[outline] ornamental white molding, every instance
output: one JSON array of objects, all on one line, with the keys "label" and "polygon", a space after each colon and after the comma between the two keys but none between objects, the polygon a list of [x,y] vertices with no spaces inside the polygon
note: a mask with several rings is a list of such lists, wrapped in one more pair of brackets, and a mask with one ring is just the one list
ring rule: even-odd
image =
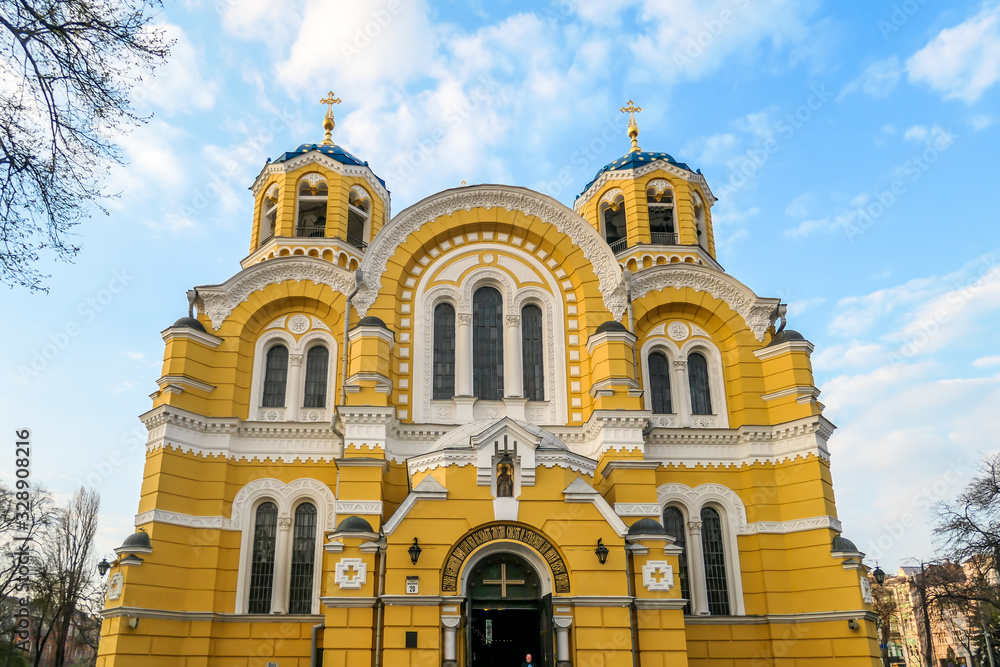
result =
[{"label": "ornamental white molding", "polygon": [[491,186],[487,185],[450,190],[430,197],[406,209],[384,227],[369,247],[361,266],[366,280],[353,302],[360,315],[364,316],[375,300],[382,287],[381,279],[390,258],[409,236],[423,225],[460,210],[501,208],[518,211],[538,218],[565,234],[582,250],[598,278],[605,305],[616,319],[620,319],[626,307],[625,287],[621,270],[608,244],[583,218],[551,197],[523,188],[511,186]]},{"label": "ornamental white molding", "polygon": [[339,515],[381,515],[383,506],[382,501],[350,501],[338,500],[336,503],[336,513]]},{"label": "ornamental white molding", "polygon": [[656,160],[638,168],[625,170],[609,170],[603,174],[575,199],[574,207],[577,211],[582,210],[584,204],[591,199],[611,181],[632,180],[638,180],[647,175],[656,171],[661,170],[694,184],[700,187],[710,201],[715,201],[715,197],[703,175],[683,169],[665,160]]},{"label": "ornamental white molding", "polygon": [[235,530],[242,530],[244,514],[250,511],[253,504],[258,500],[265,497],[275,501],[278,507],[279,516],[291,516],[295,504],[301,500],[308,500],[316,504],[320,525],[327,530],[333,530],[336,525],[336,501],[333,493],[329,486],[313,478],[300,478],[286,484],[275,478],[261,478],[253,481],[242,487],[233,500],[230,525],[236,526]]},{"label": "ornamental white molding", "polygon": [[650,591],[669,591],[673,586],[673,571],[671,565],[666,561],[647,561],[642,567],[643,584],[646,589]]},{"label": "ornamental white molding", "polygon": [[866,576],[861,576],[859,579],[863,602],[870,605],[873,603],[873,593],[871,585]]},{"label": "ornamental white molding", "polygon": [[338,584],[341,589],[359,589],[365,584],[367,577],[367,565],[361,558],[343,558],[336,563],[334,581]]},{"label": "ornamental white molding", "polygon": [[624,198],[624,192],[619,188],[613,188],[604,194],[601,198],[599,205],[606,205],[611,206],[619,196]]},{"label": "ornamental white molding", "polygon": [[107,594],[107,599],[112,601],[120,598],[123,588],[123,575],[121,572],[117,572],[109,578]]},{"label": "ornamental white molding", "polygon": [[778,464],[812,456],[827,462],[831,461],[827,442],[836,427],[824,417],[817,415],[774,426],[743,426],[733,431],[707,432],[696,429],[673,429],[657,428],[646,437],[645,458],[688,468],[737,467],[759,464]]},{"label": "ornamental white molding", "polygon": [[343,175],[363,178],[373,190],[383,201],[386,207],[386,217],[389,218],[390,202],[389,193],[367,165],[350,165],[339,162],[317,151],[311,151],[286,161],[266,165],[258,175],[251,189],[255,198],[270,175],[288,173],[312,164],[318,164],[333,172]]},{"label": "ornamental white molding", "polygon": [[135,515],[134,526],[139,527],[151,523],[160,523],[191,528],[223,530],[240,530],[239,526],[234,526],[229,518],[218,516],[200,516],[155,509],[144,512]]},{"label": "ornamental white molding", "polygon": [[643,516],[660,517],[662,510],[660,505],[656,503],[615,503],[614,508],[616,514],[620,516],[626,516],[630,517]]},{"label": "ornamental white molding", "polygon": [[646,185],[646,189],[653,188],[658,195],[662,195],[663,192],[667,190],[673,190],[668,180],[660,178],[650,180]]},{"label": "ornamental white molding", "polygon": [[763,341],[766,332],[776,318],[780,299],[758,297],[747,287],[729,275],[709,268],[692,265],[670,264],[650,268],[636,274],[631,283],[632,300],[640,299],[651,292],[672,288],[681,289],[688,287],[697,292],[705,292],[724,302],[734,311],[740,315],[759,341]]},{"label": "ornamental white molding", "polygon": [[356,195],[357,199],[364,201],[364,200],[371,201],[371,197],[367,190],[358,185],[351,186],[350,192]]},{"label": "ornamental white molding", "polygon": [[251,294],[268,286],[288,281],[300,282],[306,279],[318,285],[326,285],[345,295],[353,290],[354,278],[352,273],[330,262],[312,257],[295,256],[291,257],[277,257],[265,262],[251,265],[220,285],[198,287],[197,305],[211,320],[214,330],[218,330],[234,309],[249,298]]},{"label": "ornamental white molding", "polygon": [[289,422],[245,422],[236,418],[209,418],[164,404],[140,416],[149,433],[146,445],[147,452],[169,449],[203,457],[217,456],[233,460],[292,463],[298,461],[324,462],[328,463],[342,455],[343,442],[332,433],[329,421]]}]

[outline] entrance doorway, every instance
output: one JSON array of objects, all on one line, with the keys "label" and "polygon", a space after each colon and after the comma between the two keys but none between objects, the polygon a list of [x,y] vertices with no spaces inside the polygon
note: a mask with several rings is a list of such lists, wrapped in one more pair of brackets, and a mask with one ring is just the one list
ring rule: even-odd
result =
[{"label": "entrance doorway", "polygon": [[503,553],[489,556],[476,565],[469,575],[466,622],[466,666],[471,667],[518,667],[529,652],[533,657],[533,664],[543,667],[554,667],[551,595],[543,596],[537,574],[525,560],[514,554]]}]

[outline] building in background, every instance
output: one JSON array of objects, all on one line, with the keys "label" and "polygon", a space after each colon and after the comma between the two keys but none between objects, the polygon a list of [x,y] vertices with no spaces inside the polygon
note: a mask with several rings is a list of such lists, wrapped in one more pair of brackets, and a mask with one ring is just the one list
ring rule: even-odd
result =
[{"label": "building in background", "polygon": [[642,151],[630,101],[629,151],[597,171],[570,209],[542,193],[507,185],[467,185],[433,194],[392,217],[388,185],[363,161],[332,142],[333,114],[328,109],[324,142],[299,146],[265,165],[251,188],[256,203],[247,256],[230,280],[190,291],[192,311],[164,330],[165,356],[151,410],[141,417],[150,432],[135,533],[127,538],[111,571],[99,665],[307,665],[313,652],[324,666],[512,664],[531,652],[539,665],[678,666],[753,664],[871,667],[879,662],[870,590],[858,550],[840,535],[826,445],[834,427],[823,415],[809,360],[814,345],[784,325],[784,307],[729,276],[716,259],[711,187],[701,173],[666,153]]}]

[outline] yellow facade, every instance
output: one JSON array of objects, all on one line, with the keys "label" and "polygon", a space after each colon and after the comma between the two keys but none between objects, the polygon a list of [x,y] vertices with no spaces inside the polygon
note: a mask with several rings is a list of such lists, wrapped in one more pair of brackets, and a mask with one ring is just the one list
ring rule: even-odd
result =
[{"label": "yellow facade", "polygon": [[810,366],[811,343],[784,327],[784,307],[727,275],[716,261],[709,186],[701,174],[665,154],[633,150],[600,171],[570,209],[542,194],[514,186],[468,186],[434,194],[392,217],[387,188],[368,166],[333,143],[303,145],[266,166],[255,183],[250,253],[231,280],[192,291],[192,313],[166,329],[163,369],[151,410],[141,417],[150,431],[135,533],[124,542],[110,575],[99,665],[269,665],[339,667],[516,664],[529,652],[545,667],[602,666],[875,665],[878,649],[861,554],[839,532],[826,444],[834,428],[823,416]]}]

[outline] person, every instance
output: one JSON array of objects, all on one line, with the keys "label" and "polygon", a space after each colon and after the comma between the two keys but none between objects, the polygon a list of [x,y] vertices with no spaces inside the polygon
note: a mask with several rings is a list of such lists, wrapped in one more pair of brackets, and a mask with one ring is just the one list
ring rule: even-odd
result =
[{"label": "person", "polygon": [[529,652],[526,656],[524,661],[522,662],[521,667],[533,667],[535,664],[532,659],[532,656]]}]

